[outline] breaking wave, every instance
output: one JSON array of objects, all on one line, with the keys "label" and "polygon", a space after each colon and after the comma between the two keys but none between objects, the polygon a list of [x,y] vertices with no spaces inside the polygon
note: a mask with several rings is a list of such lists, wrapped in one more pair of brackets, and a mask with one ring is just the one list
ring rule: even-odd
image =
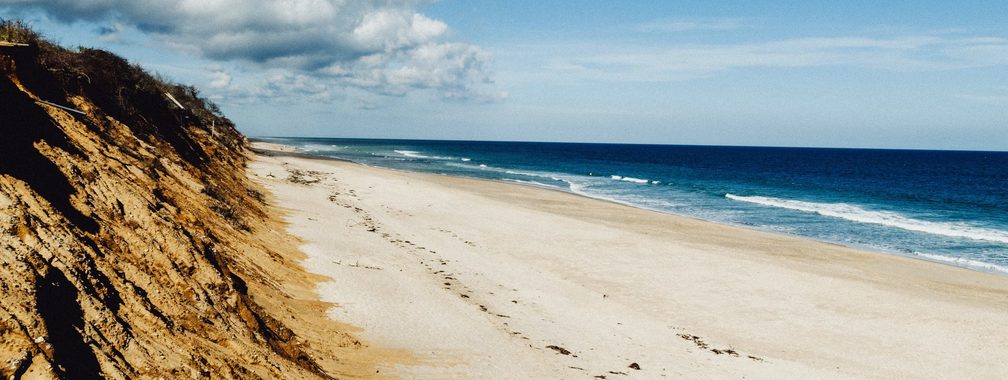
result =
[{"label": "breaking wave", "polygon": [[660,183],[660,181],[644,179],[632,177],[628,177],[616,175],[611,175],[610,178],[614,180],[628,182],[643,184],[656,184]]},{"label": "breaking wave", "polygon": [[454,157],[434,156],[428,156],[421,153],[421,152],[409,150],[394,150],[394,152],[403,156],[411,158],[427,159],[444,160],[454,160]]},{"label": "breaking wave", "polygon": [[854,205],[843,203],[819,203],[758,196],[740,196],[728,193],[725,197],[732,200],[774,207],[790,209],[843,219],[856,222],[882,225],[912,231],[945,236],[1004,243],[1008,243],[1008,231],[1003,231],[972,226],[961,223],[949,222],[939,222],[916,219],[892,212],[867,210]]},{"label": "breaking wave", "polygon": [[1008,267],[981,261],[958,257],[952,257],[944,255],[931,254],[927,253],[914,252],[912,255],[922,258],[926,260],[934,261],[972,269],[993,272],[998,272],[1004,274],[1008,274]]}]

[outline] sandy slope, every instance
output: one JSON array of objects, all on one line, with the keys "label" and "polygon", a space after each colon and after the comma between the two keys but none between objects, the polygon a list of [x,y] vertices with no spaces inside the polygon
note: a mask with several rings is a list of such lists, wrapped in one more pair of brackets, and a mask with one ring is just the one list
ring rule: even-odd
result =
[{"label": "sandy slope", "polygon": [[[324,315],[330,305],[319,301],[314,290],[320,277],[306,273],[299,263],[298,240],[284,233],[285,226],[272,216],[281,214],[266,206],[263,191],[246,178],[247,140],[212,105],[197,97],[194,88],[165,83],[113,54],[93,49],[67,50],[43,41],[17,23],[0,23],[0,34],[18,37],[31,46],[0,52],[0,379],[83,379],[106,378],[321,379],[375,376],[372,361],[394,362],[396,353],[361,343],[347,328]],[[166,92],[185,107],[169,105]]]},{"label": "sandy slope", "polygon": [[328,312],[333,318],[363,328],[360,337],[374,344],[413,351],[415,362],[381,367],[382,374],[435,378],[623,378],[1008,378],[1008,278],[930,263],[645,211],[559,192],[501,183],[393,171],[340,162],[274,155],[261,155],[250,167],[250,176],[273,192],[280,207],[289,209],[290,232],[304,239],[307,269],[332,278],[319,286],[324,300],[338,304]]}]

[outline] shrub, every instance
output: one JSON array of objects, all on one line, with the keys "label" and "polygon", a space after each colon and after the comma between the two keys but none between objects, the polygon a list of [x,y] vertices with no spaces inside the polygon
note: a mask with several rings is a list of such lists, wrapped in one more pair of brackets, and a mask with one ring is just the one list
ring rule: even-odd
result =
[{"label": "shrub", "polygon": [[28,23],[22,20],[8,20],[0,18],[0,40],[14,43],[37,44],[40,40],[40,35],[32,29]]}]

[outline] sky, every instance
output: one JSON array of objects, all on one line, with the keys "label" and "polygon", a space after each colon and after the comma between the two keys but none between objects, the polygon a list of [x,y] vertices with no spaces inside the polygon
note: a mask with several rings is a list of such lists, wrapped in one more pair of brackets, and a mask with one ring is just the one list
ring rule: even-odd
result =
[{"label": "sky", "polygon": [[48,37],[64,45],[106,48],[172,80],[195,85],[249,136],[283,136],[789,146],[993,150],[1008,149],[1008,1],[845,1],[763,2],[657,1],[303,0],[0,0],[0,18],[23,18]]}]

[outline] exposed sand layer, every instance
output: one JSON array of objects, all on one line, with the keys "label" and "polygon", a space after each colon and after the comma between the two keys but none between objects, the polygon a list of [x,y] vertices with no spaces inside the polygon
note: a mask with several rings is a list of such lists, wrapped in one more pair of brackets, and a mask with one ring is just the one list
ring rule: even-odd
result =
[{"label": "exposed sand layer", "polygon": [[[394,352],[369,348],[349,333],[352,329],[325,316],[330,305],[317,299],[315,282],[323,278],[305,272],[300,264],[299,241],[286,234],[278,212],[267,206],[268,195],[246,177],[245,165],[249,159],[246,139],[189,88],[164,83],[110,53],[88,49],[69,51],[37,39],[16,54],[0,52],[0,360],[0,379],[264,378],[318,379],[376,376],[372,361],[396,362]],[[170,92],[185,109],[170,105],[164,94]],[[10,24],[2,24],[0,33],[11,35]]]},{"label": "exposed sand layer", "polygon": [[560,192],[502,183],[395,171],[265,151],[250,166],[250,175],[275,194],[279,206],[288,209],[289,231],[304,239],[305,267],[331,279],[319,286],[323,299],[338,305],[328,311],[332,318],[363,328],[359,336],[375,344],[412,351],[416,362],[379,367],[383,374],[429,378],[777,378],[1008,378],[1008,277],[652,212]]}]

